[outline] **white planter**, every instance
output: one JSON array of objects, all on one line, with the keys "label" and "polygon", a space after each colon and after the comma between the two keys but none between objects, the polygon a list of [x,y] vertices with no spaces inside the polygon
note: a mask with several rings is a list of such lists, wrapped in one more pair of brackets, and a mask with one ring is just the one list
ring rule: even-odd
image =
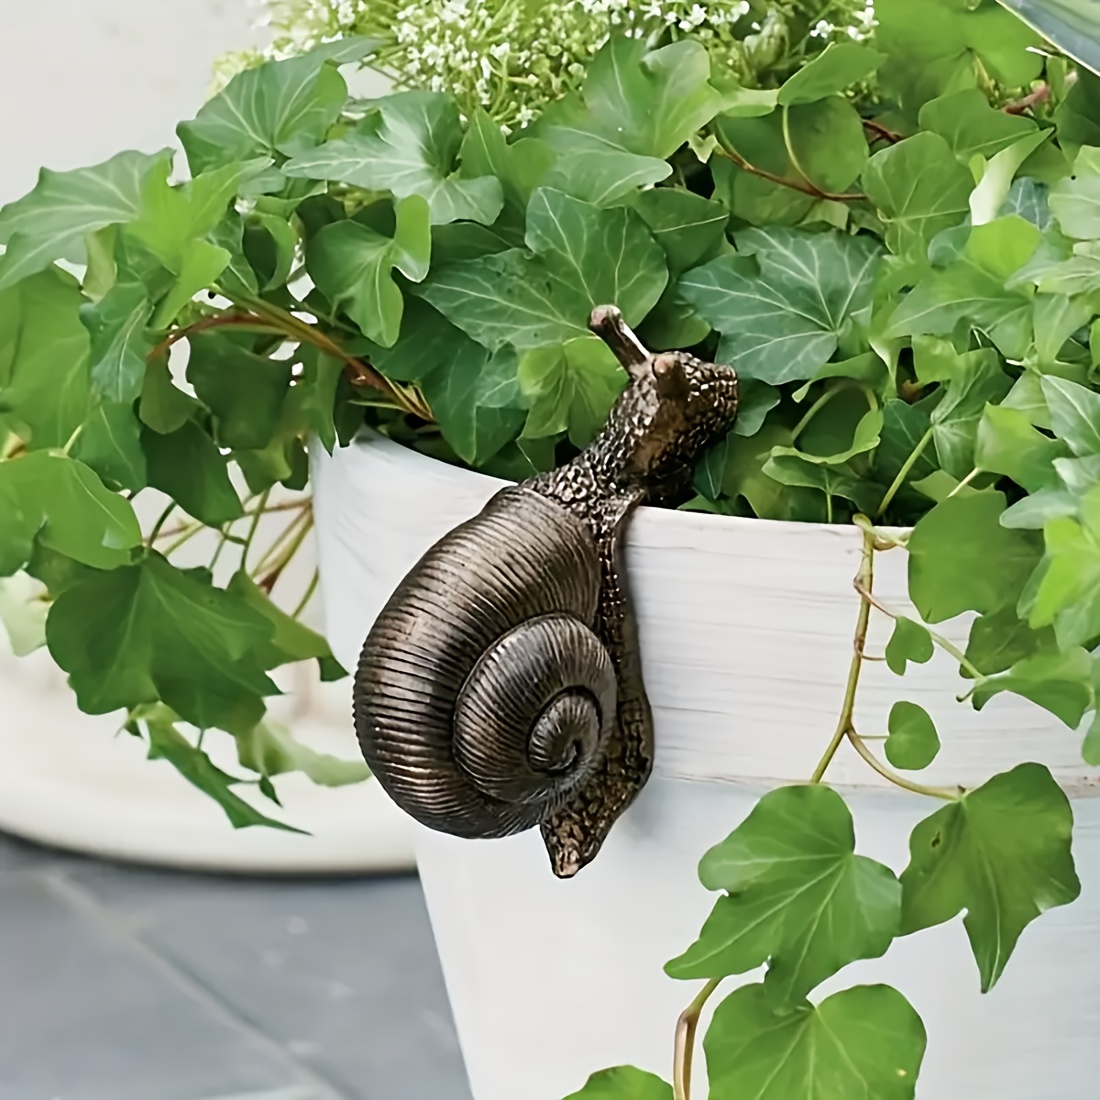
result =
[{"label": "white planter", "polygon": [[[121,715],[91,719],[78,712],[63,676],[44,651],[18,662],[7,654],[0,625],[0,828],[35,840],[105,856],[209,870],[268,872],[336,872],[409,869],[413,864],[410,825],[374,783],[330,791],[295,774],[278,780],[285,813],[260,798],[255,805],[315,834],[311,838],[265,829],[233,830],[219,808],[178,776],[167,763],[147,763],[141,743],[127,736],[115,737]],[[0,203],[15,199],[33,187],[40,167],[65,170],[99,162],[126,148],[176,147],[175,122],[193,115],[203,103],[217,56],[253,43],[255,8],[243,0],[41,0],[35,4],[11,1],[4,9],[4,33],[0,35],[0,103],[24,104],[29,87],[34,89],[34,110],[8,109],[0,112]],[[286,685],[295,695],[275,708],[297,736],[319,750],[351,758],[358,755],[351,727],[349,684],[321,685],[300,668]],[[221,743],[216,762],[240,775],[227,744]],[[158,513],[143,494],[138,506]],[[295,563],[308,579],[311,562]]]},{"label": "white planter", "polygon": [[[755,521],[641,509],[630,527],[627,558],[638,612],[646,681],[657,725],[655,774],[592,865],[568,882],[553,878],[537,831],[498,841],[464,841],[419,829],[416,852],[475,1100],[562,1100],[598,1068],[629,1062],[669,1077],[675,1019],[699,987],[665,978],[661,965],[691,943],[715,900],[696,881],[695,866],[704,850],[730,833],[767,789],[807,779],[834,729],[849,663],[857,604],[852,588],[861,542],[855,529]],[[868,664],[856,717],[867,733],[884,727],[889,706],[899,697],[919,702],[936,718],[944,746],[927,782],[975,784],[1026,759],[1048,763],[1073,799],[1082,898],[1074,905],[1047,913],[1026,931],[1000,984],[983,998],[961,920],[896,942],[883,959],[851,966],[824,991],[868,981],[887,981],[903,991],[927,1022],[929,1046],[918,1094],[924,1100],[1083,1100],[1096,1094],[1096,1023],[1100,1016],[1100,813],[1094,777],[1080,763],[1078,740],[1043,711],[1013,697],[995,698],[980,715],[952,700],[961,685],[950,662],[938,658],[898,680],[880,663]],[[315,461],[320,556],[329,635],[339,660],[352,664],[376,614],[404,573],[438,537],[477,511],[501,483],[427,459],[372,435],[352,447]],[[828,773],[854,810],[859,851],[901,870],[906,863],[908,832],[936,805],[884,784],[845,746]],[[904,553],[893,551],[879,555],[875,591],[894,608],[907,608]],[[881,652],[887,629],[878,615],[867,652]]]}]

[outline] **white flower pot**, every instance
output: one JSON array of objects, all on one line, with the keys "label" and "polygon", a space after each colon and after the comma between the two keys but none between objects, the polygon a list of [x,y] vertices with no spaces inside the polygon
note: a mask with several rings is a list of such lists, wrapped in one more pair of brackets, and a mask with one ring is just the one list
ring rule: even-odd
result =
[{"label": "white flower pot", "polygon": [[[346,872],[404,870],[413,866],[410,825],[375,783],[329,791],[296,774],[277,780],[285,812],[245,789],[237,790],[263,811],[314,833],[312,837],[265,829],[233,830],[219,807],[188,784],[166,762],[147,763],[142,743],[125,735],[115,737],[122,715],[93,719],[79,713],[63,676],[44,650],[20,661],[10,656],[0,627],[0,828],[31,839],[104,856],[208,870],[267,872]],[[253,43],[255,8],[241,0],[46,0],[34,4],[13,2],[5,7],[0,47],[0,102],[12,107],[0,113],[0,203],[15,199],[34,186],[40,166],[64,170],[97,163],[128,147],[151,152],[168,144],[176,147],[175,122],[193,115],[203,103],[217,56]],[[358,757],[351,726],[349,682],[322,686],[304,669],[296,669],[285,684],[294,693],[288,701],[276,701],[276,716],[311,747],[345,757]],[[214,735],[215,759],[225,770],[239,774],[228,737]],[[28,88],[34,89],[34,110],[14,109],[26,101]],[[313,565],[303,557],[295,566],[308,578]],[[43,78],[43,43],[48,43],[49,75]],[[149,512],[145,493],[138,503]]]},{"label": "white flower pot", "polygon": [[[702,852],[732,831],[766,790],[808,778],[835,728],[851,653],[857,601],[852,588],[861,546],[856,529],[744,520],[642,508],[631,523],[627,556],[658,743],[654,775],[592,864],[569,882],[553,878],[537,831],[497,841],[465,841],[419,829],[417,857],[475,1100],[560,1100],[599,1068],[628,1062],[669,1077],[675,1019],[700,986],[665,978],[661,965],[691,944],[715,899],[695,879]],[[1048,912],[1026,930],[1000,984],[983,997],[961,920],[897,941],[883,959],[851,965],[821,992],[865,982],[891,982],[908,997],[926,1022],[930,1042],[917,1095],[924,1100],[1081,1100],[1096,1093],[1096,1025],[1100,1017],[1100,812],[1094,777],[1080,762],[1078,738],[1037,707],[1012,697],[997,697],[979,714],[953,700],[962,686],[950,661],[939,657],[898,680],[879,662],[866,666],[856,720],[868,734],[884,728],[888,708],[898,697],[918,702],[936,718],[944,746],[926,781],[972,785],[1028,759],[1049,765],[1072,799],[1082,896],[1076,904]],[[321,566],[329,635],[338,659],[352,665],[371,623],[404,573],[437,538],[477,511],[502,483],[430,460],[373,435],[329,458],[318,453],[314,466]],[[827,774],[854,810],[858,850],[899,870],[906,865],[909,830],[938,805],[883,783],[845,745]],[[905,555],[897,550],[878,555],[875,590],[887,604],[906,610]],[[881,652],[888,628],[876,614],[868,653]]]}]

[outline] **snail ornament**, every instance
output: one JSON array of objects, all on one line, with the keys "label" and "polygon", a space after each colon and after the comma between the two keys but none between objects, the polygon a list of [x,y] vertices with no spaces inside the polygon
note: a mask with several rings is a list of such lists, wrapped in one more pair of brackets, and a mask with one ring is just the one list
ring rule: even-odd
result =
[{"label": "snail ornament", "polygon": [[354,685],[354,723],[363,754],[374,775],[398,806],[428,828],[467,838],[499,838],[539,825],[555,876],[569,879],[595,857],[614,823],[645,785],[653,764],[653,732],[624,563],[624,531],[631,512],[643,501],[671,506],[687,498],[697,457],[731,428],[739,404],[736,372],[677,351],[651,355],[627,326],[617,308],[605,305],[592,311],[589,327],[608,344],[631,377],[597,439],[567,464],[497,492],[480,513],[442,538],[413,567],[382,610],[364,643]]}]

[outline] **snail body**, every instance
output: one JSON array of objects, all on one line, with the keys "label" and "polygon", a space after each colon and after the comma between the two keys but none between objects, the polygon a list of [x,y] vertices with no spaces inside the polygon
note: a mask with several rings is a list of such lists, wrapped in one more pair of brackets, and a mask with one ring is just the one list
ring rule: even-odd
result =
[{"label": "snail body", "polygon": [[650,356],[611,306],[594,311],[590,325],[615,352],[632,377],[596,441],[565,465],[498,492],[478,515],[453,529],[423,556],[393,593],[364,642],[354,688],[355,727],[364,757],[378,781],[401,808],[430,828],[469,838],[502,837],[539,825],[556,876],[569,878],[594,858],[613,824],[643,787],[653,766],[653,733],[623,556],[626,519],[642,500],[671,504],[686,495],[698,455],[730,427],[738,409],[736,373],[679,352]]}]

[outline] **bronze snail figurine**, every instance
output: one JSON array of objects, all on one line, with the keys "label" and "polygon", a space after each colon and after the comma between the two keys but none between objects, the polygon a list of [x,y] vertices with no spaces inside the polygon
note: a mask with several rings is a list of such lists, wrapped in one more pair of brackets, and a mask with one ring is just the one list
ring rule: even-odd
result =
[{"label": "bronze snail figurine", "polygon": [[598,438],[569,463],[498,492],[478,515],[451,531],[426,553],[396,589],[365,640],[354,686],[355,725],[364,757],[383,788],[405,812],[432,829],[467,838],[496,838],[539,825],[555,876],[570,878],[595,857],[613,825],[644,785],[653,765],[653,730],[624,565],[623,541],[627,517],[643,501],[674,506],[688,496],[697,457],[731,427],[739,404],[736,372],[680,352],[649,354],[613,306],[594,309],[589,327],[608,344],[631,377]]}]

